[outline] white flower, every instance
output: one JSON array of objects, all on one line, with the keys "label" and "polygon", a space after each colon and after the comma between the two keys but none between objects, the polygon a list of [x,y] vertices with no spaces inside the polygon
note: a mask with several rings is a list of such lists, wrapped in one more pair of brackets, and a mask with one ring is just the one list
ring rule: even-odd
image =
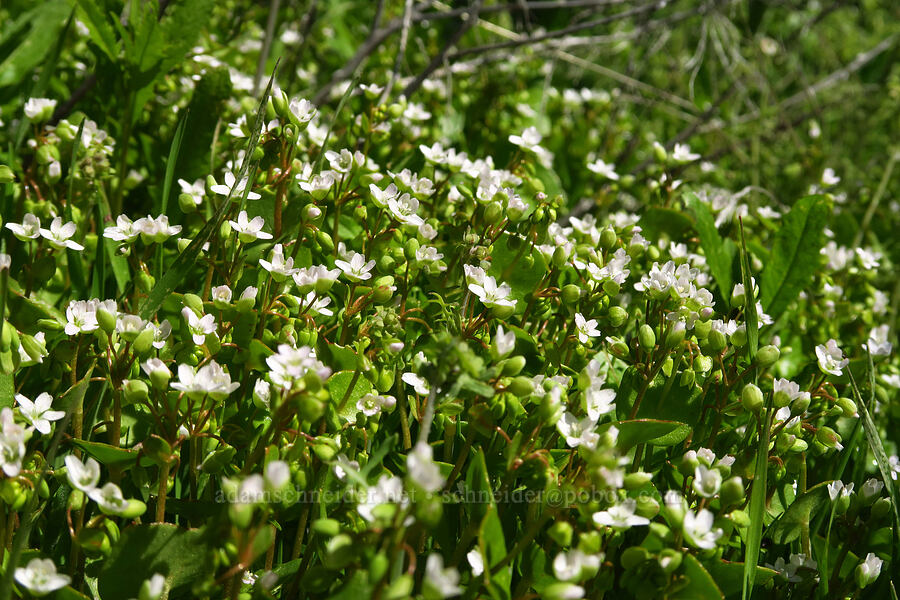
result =
[{"label": "white flower", "polygon": [[445,480],[433,459],[433,449],[426,441],[419,441],[407,456],[407,470],[409,478],[428,493],[432,493],[437,491],[443,487]]},{"label": "white flower", "polygon": [[776,397],[780,397],[781,401],[776,405],[785,406],[799,398],[809,398],[810,393],[801,391],[799,385],[784,378],[774,380],[774,393]]},{"label": "white flower", "polygon": [[155,218],[148,215],[135,221],[133,225],[133,230],[139,233],[143,242],[146,244],[155,243],[163,243],[169,238],[177,234],[181,231],[182,227],[178,225],[173,226],[169,224],[168,215],[161,215]]},{"label": "white flower", "polygon": [[29,591],[34,596],[41,597],[66,586],[72,581],[69,576],[58,573],[54,562],[50,559],[32,558],[24,568],[20,567],[15,569],[15,580]]},{"label": "white flower", "polygon": [[430,394],[430,389],[426,381],[421,377],[412,372],[408,372],[401,375],[401,380],[414,388],[416,393],[424,396]]},{"label": "white flower", "polygon": [[25,102],[24,111],[25,115],[31,120],[38,120],[43,121],[50,118],[57,104],[57,100],[45,98],[30,98]]},{"label": "white flower", "polygon": [[539,145],[543,137],[535,127],[531,126],[526,128],[521,135],[510,135],[508,139],[512,143],[527,150]]},{"label": "white flower", "polygon": [[849,363],[849,359],[845,358],[841,350],[834,339],[829,339],[826,345],[817,345],[815,349],[820,369],[825,373],[840,376],[844,367]]},{"label": "white flower", "polygon": [[559,581],[574,582],[596,573],[600,566],[601,562],[601,557],[597,555],[587,554],[577,548],[566,552],[561,552],[554,558],[552,566],[554,574]]},{"label": "white flower", "polygon": [[592,385],[584,392],[585,406],[589,418],[595,422],[602,416],[615,410],[615,402],[616,392],[611,389],[604,389],[596,385]]},{"label": "white flower", "polygon": [[198,317],[192,309],[188,307],[183,307],[182,311],[182,315],[187,322],[189,331],[195,344],[199,346],[205,343],[206,335],[215,334],[216,328],[215,316],[208,314]]},{"label": "white flower", "polygon": [[504,283],[498,286],[494,276],[486,276],[482,284],[474,283],[468,283],[468,289],[477,296],[485,306],[489,307],[502,306],[515,307],[517,301],[514,299],[510,299],[511,289],[509,285]]},{"label": "white flower", "polygon": [[701,549],[711,549],[715,547],[717,541],[723,534],[723,530],[719,528],[713,528],[714,517],[712,513],[706,509],[702,509],[696,515],[691,511],[687,511],[684,516],[683,527],[683,532],[686,540],[692,545]]},{"label": "white flower", "polygon": [[271,387],[269,383],[263,379],[258,379],[254,386],[253,397],[268,408],[271,408],[270,404],[271,400]]},{"label": "white flower", "polygon": [[722,476],[718,469],[711,469],[703,465],[698,465],[695,469],[693,485],[693,489],[699,495],[705,498],[711,498],[717,494],[722,484]]},{"label": "white flower", "polygon": [[39,228],[40,235],[44,238],[47,239],[51,246],[57,249],[68,248],[77,251],[84,250],[84,247],[70,239],[76,232],[76,225],[72,222],[68,222],[64,224],[61,217],[55,217],[52,221],[49,229]]},{"label": "white flower", "polygon": [[371,486],[367,488],[364,500],[358,505],[357,509],[359,513],[366,521],[374,522],[376,518],[373,511],[377,507],[384,504],[393,503],[400,503],[402,507],[407,504],[408,500],[404,495],[402,480],[398,477],[394,476],[382,475],[377,482],[375,486]]},{"label": "white flower", "polygon": [[290,467],[286,462],[278,460],[269,462],[265,465],[264,470],[263,477],[266,489],[270,491],[278,491],[283,489],[289,482],[291,478]]},{"label": "white flower", "polygon": [[892,343],[888,341],[890,327],[886,323],[876,327],[870,331],[867,343],[863,347],[869,351],[874,356],[889,356],[892,350]]},{"label": "white flower", "polygon": [[142,369],[148,377],[152,376],[155,373],[159,373],[168,377],[172,375],[166,364],[160,359],[155,357],[149,359],[140,365]]},{"label": "white flower", "polygon": [[575,321],[578,338],[582,344],[586,344],[591,337],[599,337],[603,334],[597,329],[597,322],[595,319],[585,320],[584,316],[580,313],[575,313]]},{"label": "white flower", "polygon": [[502,325],[498,325],[497,331],[494,337],[497,353],[501,358],[511,353],[515,347],[516,337],[514,332],[505,332]]},{"label": "white flower", "polygon": [[370,279],[373,275],[369,272],[375,267],[375,260],[369,260],[367,263],[365,256],[359,253],[353,252],[349,261],[339,260],[335,260],[335,266],[339,268],[343,271],[345,277],[351,281],[358,282]]},{"label": "white flower", "polygon": [[161,597],[165,587],[166,579],[164,575],[160,573],[156,573],[142,583],[139,593],[139,597],[138,600],[159,600]]},{"label": "white flower", "polygon": [[587,168],[594,173],[602,176],[608,179],[616,181],[619,180],[619,176],[615,171],[615,165],[611,163],[607,163],[600,159],[595,160],[597,161],[587,163]]},{"label": "white flower", "polygon": [[836,175],[834,169],[830,168],[826,168],[823,172],[821,179],[821,184],[828,186],[832,186],[838,184],[842,179]]},{"label": "white flower", "polygon": [[65,327],[65,333],[69,336],[96,330],[99,326],[96,317],[96,308],[94,304],[88,301],[78,300],[70,302],[66,309],[67,323]]},{"label": "white flower", "polygon": [[362,412],[365,416],[370,417],[377,416],[384,410],[390,411],[396,404],[396,400],[393,396],[368,393],[358,400],[356,405],[357,411]]},{"label": "white flower", "polygon": [[[247,186],[249,178],[245,177],[238,183],[234,174],[230,170],[224,174],[224,184],[211,185],[210,189],[212,192],[222,196],[228,196],[234,190],[232,198],[237,199],[242,197]],[[250,200],[256,200],[262,197],[257,193],[250,191],[247,197]]]},{"label": "white flower", "polygon": [[316,374],[320,380],[326,380],[330,375],[332,370],[317,359],[314,349],[308,346],[303,346],[299,348],[295,348],[287,344],[280,344],[277,352],[266,359],[266,364],[270,369],[269,376],[272,383],[286,391],[290,391],[300,384],[304,377],[310,372]]},{"label": "white flower", "polygon": [[89,456],[84,463],[72,454],[65,457],[66,472],[67,478],[71,486],[85,493],[88,493],[97,487],[100,477],[100,464],[94,459]]},{"label": "white flower", "polygon": [[241,242],[248,243],[258,239],[263,240],[272,239],[272,234],[262,231],[265,221],[261,216],[255,216],[252,220],[248,219],[248,215],[246,211],[240,211],[236,221],[228,220],[231,227],[236,231]]},{"label": "white flower", "polygon": [[484,558],[477,546],[466,554],[467,561],[472,569],[472,574],[476,577],[480,576],[484,571]]},{"label": "white flower", "polygon": [[103,237],[116,241],[130,243],[136,240],[141,231],[135,227],[130,218],[123,214],[118,216],[116,222],[116,226],[106,227],[103,232]]},{"label": "white flower", "polygon": [[95,488],[89,491],[88,495],[92,500],[96,502],[103,512],[115,514],[119,514],[128,508],[128,501],[124,499],[121,489],[115,483],[109,482],[100,488]]},{"label": "white flower", "polygon": [[29,239],[37,239],[40,235],[40,221],[38,217],[31,213],[26,213],[21,224],[10,222],[6,223],[6,227],[12,231],[15,237],[21,241],[25,241]]},{"label": "white flower", "polygon": [[180,380],[171,384],[172,388],[185,393],[190,397],[198,399],[208,395],[215,400],[223,400],[241,385],[237,382],[232,382],[230,376],[214,359],[196,371],[190,365],[184,364],[179,365],[177,371]]},{"label": "white flower", "polygon": [[854,251],[863,269],[868,270],[876,270],[880,265],[880,261],[883,256],[881,253],[870,249],[862,248],[855,248]]},{"label": "white flower", "polygon": [[864,585],[868,585],[877,579],[880,574],[883,563],[884,562],[871,552],[869,552],[864,560],[857,568],[857,580],[861,582]]},{"label": "white flower", "polygon": [[25,396],[17,393],[15,397],[20,407],[20,412],[23,418],[33,425],[36,430],[45,435],[51,432],[51,422],[62,419],[67,414],[63,411],[57,411],[51,410],[52,397],[49,393],[43,392],[33,402]]},{"label": "white flower", "polygon": [[870,478],[861,486],[860,493],[865,500],[870,500],[880,495],[885,483],[875,478]]},{"label": "white flower", "polygon": [[387,199],[388,208],[394,218],[403,224],[418,227],[424,223],[424,220],[416,214],[419,207],[419,203],[417,199],[407,194],[402,195]]},{"label": "white flower", "polygon": [[597,422],[589,417],[581,419],[568,412],[564,412],[556,424],[557,429],[561,435],[565,438],[567,445],[572,448],[580,446],[584,446],[590,449],[595,449],[599,441],[599,435],[594,430]]},{"label": "white flower", "polygon": [[677,162],[690,162],[699,159],[700,155],[692,152],[687,144],[675,144],[672,154],[672,158]]},{"label": "white flower", "polygon": [[230,287],[226,285],[221,285],[211,288],[211,298],[215,305],[220,308],[228,305],[232,301],[233,293]]},{"label": "white flower", "polygon": [[827,485],[827,489],[829,497],[831,501],[835,501],[841,493],[844,486],[843,482],[839,480],[835,480]]},{"label": "white flower", "polygon": [[171,333],[172,327],[168,319],[165,319],[158,325],[149,322],[149,326],[153,328],[154,332],[154,336],[153,347],[158,350],[164,348],[167,340]]},{"label": "white flower", "polygon": [[205,183],[203,179],[198,179],[191,183],[183,179],[178,179],[178,183],[183,194],[189,195],[195,206],[200,206],[201,203],[205,194]]},{"label": "white flower", "polygon": [[456,596],[461,594],[463,590],[459,585],[460,576],[457,570],[452,567],[445,568],[443,559],[441,555],[434,553],[429,555],[426,561],[425,574],[425,585],[431,588],[431,590],[442,598],[447,598]]},{"label": "white flower", "polygon": [[469,264],[463,266],[466,282],[469,285],[473,284],[482,285],[487,277],[486,273],[483,268]]},{"label": "white flower", "polygon": [[394,183],[389,184],[384,190],[382,190],[372,182],[369,186],[370,193],[375,204],[381,208],[387,208],[390,201],[396,198],[400,195],[400,192]]},{"label": "white flower", "polygon": [[294,271],[293,265],[295,260],[291,257],[285,258],[282,244],[276,244],[272,250],[269,261],[259,259],[259,265],[270,273],[276,282],[280,282],[291,276]]},{"label": "white flower", "polygon": [[0,413],[0,466],[5,474],[10,477],[18,476],[22,466],[22,461],[25,455],[25,430],[19,425],[15,423],[13,413],[9,407],[4,407]]},{"label": "white flower", "polygon": [[634,526],[639,526],[648,525],[650,521],[647,518],[635,515],[637,504],[636,500],[632,498],[627,498],[622,503],[611,506],[608,510],[596,512],[592,515],[593,522],[598,526],[605,526],[620,530],[626,530]]},{"label": "white flower", "polygon": [[294,98],[290,100],[288,107],[293,117],[301,124],[308,122],[316,116],[318,111],[313,103],[305,99]]},{"label": "white flower", "polygon": [[301,292],[308,291],[317,286],[321,282],[328,287],[337,280],[341,272],[341,269],[329,269],[323,265],[319,265],[306,268],[296,269],[292,276],[295,283],[301,290]]},{"label": "white flower", "polygon": [[0,271],[9,270],[11,266],[11,255],[4,253],[0,253]]}]

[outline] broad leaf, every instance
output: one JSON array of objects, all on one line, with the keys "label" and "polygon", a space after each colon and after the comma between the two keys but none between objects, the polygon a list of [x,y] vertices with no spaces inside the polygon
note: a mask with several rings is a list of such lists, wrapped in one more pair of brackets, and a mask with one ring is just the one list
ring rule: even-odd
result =
[{"label": "broad leaf", "polygon": [[730,299],[732,287],[732,276],[731,265],[737,248],[731,240],[723,240],[716,227],[714,219],[707,203],[702,201],[693,193],[688,193],[685,197],[687,205],[696,217],[695,225],[706,260],[726,307],[730,305]]},{"label": "broad leaf", "polygon": [[669,421],[649,419],[638,419],[618,422],[613,424],[618,430],[618,445],[624,450],[642,443],[650,443],[656,446],[672,446],[685,440],[692,430],[689,425],[676,421]]},{"label": "broad leaf", "polygon": [[795,204],[789,213],[784,216],[781,229],[778,231],[770,257],[762,274],[760,284],[761,301],[765,311],[775,320],[781,315],[788,306],[811,282],[819,262],[819,254],[824,242],[824,231],[830,212],[830,203],[824,196],[816,195],[802,198]]},{"label": "broad leaf", "polygon": [[773,542],[780,544],[788,544],[799,537],[803,527],[809,526],[811,515],[815,514],[829,505],[830,501],[827,490],[828,481],[817,484],[809,489],[794,500],[783,514],[770,526],[768,533]]}]

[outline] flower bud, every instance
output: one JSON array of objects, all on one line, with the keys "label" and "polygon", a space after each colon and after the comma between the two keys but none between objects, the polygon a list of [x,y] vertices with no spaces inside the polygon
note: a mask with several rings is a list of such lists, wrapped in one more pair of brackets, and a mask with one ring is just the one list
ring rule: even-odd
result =
[{"label": "flower bud", "polygon": [[762,411],[764,404],[764,399],[761,391],[756,385],[749,383],[743,387],[741,395],[741,402],[745,409],[751,412],[756,413]]},{"label": "flower bud", "polygon": [[601,249],[606,250],[610,250],[617,241],[617,235],[615,231],[611,226],[607,226],[601,231],[600,236],[599,245]]},{"label": "flower bud", "polygon": [[648,324],[644,323],[639,327],[638,337],[639,343],[642,349],[649,351],[655,347],[656,343],[656,337],[653,328]]},{"label": "flower bud", "polygon": [[625,549],[621,554],[621,566],[627,571],[637,567],[649,559],[649,552],[641,546],[632,546]]},{"label": "flower bud", "polygon": [[684,323],[679,321],[674,324],[668,331],[665,338],[665,345],[667,349],[672,349],[681,343],[686,338],[686,327]]},{"label": "flower bud", "polygon": [[706,340],[712,330],[712,322],[708,320],[706,321],[699,321],[695,322],[693,331],[698,340]]},{"label": "flower bud", "polygon": [[727,343],[724,333],[714,329],[709,334],[706,340],[705,349],[708,349],[711,353],[716,354],[720,352],[726,347]]},{"label": "flower bud", "polygon": [[809,394],[804,394],[792,400],[791,407],[791,414],[795,416],[804,414],[810,405],[811,399]]},{"label": "flower bud", "polygon": [[761,368],[767,368],[776,362],[780,356],[780,351],[773,345],[766,345],[758,350],[757,355],[757,359],[758,363]]},{"label": "flower bud", "polygon": [[548,533],[549,537],[555,541],[560,546],[565,548],[571,546],[572,538],[574,531],[572,525],[567,521],[557,521],[549,528]]},{"label": "flower bud", "polygon": [[122,388],[124,398],[128,404],[132,404],[146,400],[149,396],[149,389],[146,383],[140,380],[124,380]]},{"label": "flower bud", "polygon": [[891,499],[883,497],[877,500],[872,506],[871,511],[871,515],[875,520],[880,520],[886,517],[891,512]]},{"label": "flower bud", "polygon": [[519,374],[526,364],[526,360],[524,356],[519,355],[513,356],[503,362],[502,373],[505,376],[513,377]]},{"label": "flower bud", "polygon": [[8,165],[0,165],[0,184],[12,183],[15,179],[15,175]]},{"label": "flower bud", "polygon": [[857,408],[856,404],[851,399],[844,397],[840,397],[835,401],[835,406],[840,408],[842,412],[842,416],[846,418],[854,418],[858,417]]},{"label": "flower bud", "polygon": [[683,554],[671,548],[665,548],[658,554],[658,562],[665,573],[670,574],[675,572],[680,566],[683,559]]},{"label": "flower bud", "polygon": [[721,504],[724,507],[742,504],[745,499],[745,493],[743,483],[741,477],[737,476],[727,479],[722,485],[719,492]]},{"label": "flower bud", "polygon": [[840,443],[842,438],[838,433],[828,426],[822,426],[816,433],[816,440],[827,448],[831,449],[842,450],[844,446]]},{"label": "flower bud", "polygon": [[116,317],[110,313],[107,309],[101,306],[95,312],[96,319],[100,329],[107,334],[112,334],[116,328]]},{"label": "flower bud", "polygon": [[530,378],[523,376],[517,376],[510,382],[506,389],[519,398],[531,395],[534,390],[533,384]]},{"label": "flower bud", "polygon": [[619,306],[614,306],[609,309],[608,316],[611,325],[616,328],[620,327],[628,318],[628,314],[626,310]]},{"label": "flower bud", "polygon": [[579,299],[581,294],[581,290],[576,284],[566,284],[561,291],[561,298],[564,305],[569,306],[574,306]]},{"label": "flower bud", "polygon": [[607,280],[603,282],[602,287],[604,291],[608,296],[613,297],[618,295],[621,290],[620,284],[612,280]]}]

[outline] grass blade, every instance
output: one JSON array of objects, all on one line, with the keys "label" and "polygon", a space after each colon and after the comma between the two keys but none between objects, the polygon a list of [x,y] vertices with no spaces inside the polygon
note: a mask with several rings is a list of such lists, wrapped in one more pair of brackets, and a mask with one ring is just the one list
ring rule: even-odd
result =
[{"label": "grass blade", "polygon": [[[277,62],[275,67],[260,101],[252,133],[248,141],[245,155],[235,185],[224,200],[213,217],[208,221],[184,251],[179,254],[172,265],[157,282],[141,307],[140,314],[143,319],[151,319],[167,296],[172,293],[177,285],[186,279],[198,256],[202,247],[218,229],[232,205],[231,199],[235,189],[248,174],[252,152],[258,142],[265,117],[267,101],[271,92],[278,66]],[[244,199],[249,194],[251,187],[249,181],[244,190]]]},{"label": "grass blade", "polygon": [[[159,205],[156,214],[161,215],[166,213],[176,166],[189,114],[189,108],[185,112],[177,125],[166,164],[166,169],[162,193],[159,200]],[[163,248],[160,244],[157,249],[157,262],[158,268],[156,278],[160,279],[164,271],[163,266]]]},{"label": "grass blade", "polygon": [[699,199],[696,194],[692,192],[685,195],[686,204],[694,214],[696,221],[695,225],[706,259],[725,305],[729,307],[732,284],[732,273],[731,269],[734,249],[733,243],[729,239],[727,245],[718,231],[708,205]]},{"label": "grass blade", "polygon": [[320,172],[325,156],[331,136],[332,132],[343,107],[350,96],[357,86],[360,77],[355,77],[345,91],[341,98],[330,123],[329,128],[324,141],[319,155],[315,164],[314,172]]},{"label": "grass blade", "polygon": [[744,295],[745,299],[744,314],[748,344],[748,354],[751,361],[755,358],[758,346],[758,318],[753,290],[752,279],[747,251],[742,219],[740,221],[741,245],[741,267],[742,277],[745,293]]},{"label": "grass blade", "polygon": [[[72,206],[74,191],[74,184],[77,167],[78,152],[81,145],[83,130],[86,118],[82,118],[72,146],[72,151],[70,165],[68,173],[68,190],[65,208],[66,220],[72,222],[73,220]],[[83,265],[80,253],[68,247],[66,251],[69,274],[75,292],[78,298],[84,299],[87,288]]]},{"label": "grass blade", "polygon": [[766,507],[767,475],[769,437],[771,425],[771,413],[770,400],[768,402],[759,433],[759,440],[754,469],[754,476],[749,507],[750,524],[745,548],[742,599],[747,600],[751,597],[757,569],[762,539],[762,532]]}]

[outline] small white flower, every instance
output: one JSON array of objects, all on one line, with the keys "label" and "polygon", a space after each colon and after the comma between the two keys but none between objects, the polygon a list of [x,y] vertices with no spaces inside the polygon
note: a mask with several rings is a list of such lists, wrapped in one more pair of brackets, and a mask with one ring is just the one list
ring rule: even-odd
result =
[{"label": "small white flower", "polygon": [[24,568],[18,567],[15,571],[15,580],[35,596],[42,597],[66,586],[72,581],[69,576],[58,573],[54,562],[50,559],[32,558]]},{"label": "small white flower", "polygon": [[827,485],[827,489],[829,497],[832,501],[835,501],[841,493],[844,486],[843,482],[839,480],[835,480]]},{"label": "small white flower", "polygon": [[188,307],[183,307],[182,311],[182,315],[187,322],[189,331],[192,337],[193,342],[198,346],[204,344],[207,336],[216,332],[216,326],[215,317],[210,314],[203,315],[202,317],[198,317],[194,311]]},{"label": "small white flower", "polygon": [[601,562],[601,557],[597,555],[587,554],[577,548],[566,552],[561,552],[554,558],[552,566],[554,574],[559,581],[575,582],[585,577],[596,573],[600,566]]},{"label": "small white flower", "polygon": [[445,568],[443,559],[441,555],[434,553],[429,555],[426,561],[425,576],[425,585],[429,587],[441,598],[447,598],[456,596],[461,594],[463,590],[459,585],[460,576],[457,570],[452,567]]},{"label": "small white flower", "polygon": [[409,226],[418,227],[424,224],[424,220],[416,214],[419,207],[419,203],[417,199],[406,193],[401,195],[388,199],[388,208],[394,218],[401,223]]},{"label": "small white flower", "polygon": [[842,369],[849,363],[849,359],[844,357],[841,350],[834,339],[829,339],[826,345],[817,345],[815,350],[818,360],[819,367],[824,373],[839,376],[842,374]]},{"label": "small white flower", "polygon": [[51,422],[60,420],[67,414],[63,411],[51,410],[52,401],[52,397],[49,393],[43,392],[33,402],[25,396],[17,393],[15,397],[20,407],[20,413],[36,430],[45,435],[50,433],[51,429]]},{"label": "small white flower", "polygon": [[84,250],[84,247],[70,239],[76,232],[76,225],[72,222],[68,222],[64,224],[61,217],[55,217],[52,221],[49,229],[39,228],[40,235],[44,238],[47,239],[51,246],[57,249],[68,248],[77,251]]},{"label": "small white flower", "polygon": [[677,162],[689,162],[694,161],[700,158],[700,155],[692,152],[687,144],[675,144],[672,154],[672,158]]},{"label": "small white flower", "polygon": [[37,239],[40,235],[40,221],[38,217],[31,213],[26,213],[21,224],[10,222],[6,223],[6,227],[12,231],[15,237],[21,241],[26,241],[30,239]]},{"label": "small white flower", "polygon": [[135,221],[133,225],[133,230],[139,233],[144,244],[157,243],[163,243],[169,238],[179,233],[182,228],[180,225],[170,226],[167,215],[161,215],[155,218],[148,215]]},{"label": "small white flower", "polygon": [[402,381],[413,387],[416,393],[425,396],[429,395],[430,389],[426,381],[421,377],[411,372],[402,374],[401,379]]},{"label": "small white flower", "polygon": [[317,115],[318,111],[313,103],[305,99],[294,98],[290,100],[288,108],[293,116],[300,124],[307,123]]},{"label": "small white flower", "polygon": [[227,306],[232,301],[233,293],[230,287],[226,285],[221,285],[211,288],[211,298],[214,304],[218,307]]},{"label": "small white flower", "polygon": [[183,179],[178,179],[178,183],[181,189],[181,192],[191,197],[191,199],[195,206],[201,206],[205,194],[205,183],[203,179],[198,179],[191,183]]},{"label": "small white flower", "polygon": [[557,429],[561,435],[565,438],[567,445],[572,448],[582,446],[591,449],[595,449],[599,441],[599,434],[594,431],[596,426],[596,421],[588,417],[581,419],[568,412],[564,412],[556,424]]},{"label": "small white flower", "polygon": [[696,514],[691,511],[687,511],[684,516],[683,527],[683,532],[686,540],[692,545],[701,549],[711,549],[715,547],[717,541],[723,534],[723,530],[719,528],[713,528],[714,516],[710,511],[703,509]]},{"label": "small white flower", "polygon": [[0,253],[0,271],[9,270],[11,266],[11,255],[4,253]]},{"label": "small white flower", "polygon": [[258,239],[263,240],[272,239],[272,234],[262,231],[265,221],[261,216],[255,216],[252,220],[248,218],[247,211],[241,211],[238,216],[236,221],[228,220],[231,227],[236,231],[241,242],[248,243]]},{"label": "small white flower", "polygon": [[711,469],[703,465],[698,465],[695,470],[694,476],[693,487],[694,491],[703,498],[710,498],[714,496],[718,493],[722,483],[722,476],[718,469]]},{"label": "small white flower", "polygon": [[504,331],[503,326],[499,324],[494,339],[498,356],[502,358],[511,353],[515,347],[516,337],[514,332],[510,331],[508,332]]},{"label": "small white flower", "polygon": [[468,289],[477,296],[485,306],[489,307],[502,306],[515,307],[517,300],[510,298],[511,293],[511,289],[509,285],[505,283],[498,285],[493,276],[486,276],[482,284],[474,283],[468,283]]},{"label": "small white flower", "polygon": [[116,241],[128,243],[134,242],[139,236],[141,232],[134,224],[129,217],[123,214],[118,216],[116,222],[116,226],[106,227],[103,232],[103,237]]},{"label": "small white flower", "polygon": [[362,412],[365,416],[370,417],[376,416],[385,410],[390,411],[396,404],[396,400],[393,396],[368,393],[358,400],[356,405],[357,411]]},{"label": "small white flower", "polygon": [[575,321],[578,339],[583,344],[587,344],[591,337],[599,337],[603,334],[597,329],[597,321],[594,319],[586,320],[581,313],[575,313]]},{"label": "small white flower", "polygon": [[84,463],[72,454],[65,457],[66,472],[67,478],[71,486],[85,493],[88,493],[97,487],[100,477],[100,465],[95,459],[88,457]]},{"label": "small white flower", "polygon": [[285,391],[289,391],[300,385],[304,377],[311,372],[315,374],[323,381],[329,377],[332,371],[317,359],[314,349],[308,346],[303,346],[299,348],[295,348],[287,344],[280,344],[277,353],[270,356],[266,359],[266,363],[270,370],[269,376],[273,384],[281,388]]},{"label": "small white flower", "polygon": [[834,169],[830,168],[826,168],[823,172],[821,179],[821,184],[828,186],[832,186],[838,184],[842,179],[836,175]]},{"label": "small white flower", "polygon": [[[230,170],[224,174],[224,184],[211,185],[210,190],[214,193],[226,197],[234,190],[232,198],[237,199],[242,197],[249,181],[249,177],[244,177],[238,185],[236,177]],[[250,191],[247,197],[250,200],[256,200],[262,197],[257,193]]]},{"label": "small white flower", "polygon": [[615,410],[615,402],[616,392],[611,389],[604,389],[596,385],[592,385],[584,392],[585,408],[589,418],[595,422],[602,416],[610,413]]},{"label": "small white flower", "polygon": [[374,514],[374,509],[381,505],[391,503],[397,503],[404,507],[408,503],[408,499],[404,496],[403,484],[401,478],[394,476],[382,475],[377,482],[375,486],[371,486],[367,488],[364,498],[357,508],[358,512],[366,521],[373,522],[377,519]]},{"label": "small white flower", "polygon": [[29,98],[26,102],[24,108],[25,115],[32,121],[44,121],[50,118],[57,104],[57,100],[45,98]]},{"label": "small white flower", "polygon": [[260,259],[259,264],[262,268],[268,271],[276,282],[280,282],[291,276],[294,271],[293,265],[295,260],[291,257],[285,258],[282,244],[276,244],[273,248],[269,260]]},{"label": "small white flower", "polygon": [[335,266],[342,270],[346,278],[353,282],[358,282],[370,279],[372,275],[370,271],[375,267],[375,260],[370,260],[366,263],[366,257],[360,253],[353,252],[349,261],[339,260],[335,260]]},{"label": "small white flower", "polygon": [[180,381],[171,383],[173,389],[184,392],[190,397],[199,399],[208,394],[214,400],[223,400],[240,386],[239,382],[232,382],[230,376],[214,359],[196,371],[190,365],[184,364],[179,365],[177,370]]},{"label": "small white flower", "polygon": [[612,506],[608,509],[604,511],[595,512],[592,517],[593,522],[598,526],[605,526],[620,530],[626,530],[634,526],[639,526],[648,525],[650,521],[647,518],[635,515],[637,504],[636,500],[632,498],[628,498],[621,503]]},{"label": "small white flower", "polygon": [[876,580],[880,574],[883,563],[884,562],[871,552],[869,552],[864,560],[857,568],[857,580],[863,585],[868,585]]},{"label": "small white flower", "polygon": [[863,347],[869,351],[874,356],[890,356],[892,349],[892,343],[888,340],[890,328],[886,323],[871,329],[867,342]]},{"label": "small white flower", "polygon": [[102,487],[93,489],[88,492],[88,496],[100,506],[101,510],[108,513],[119,514],[128,508],[128,503],[125,499],[120,488],[112,482],[108,482]]},{"label": "small white flower", "polygon": [[65,326],[65,333],[71,336],[96,330],[99,326],[96,317],[96,309],[94,304],[91,302],[80,300],[70,302],[66,309],[67,324]]},{"label": "small white flower", "polygon": [[435,463],[433,459],[433,449],[426,441],[419,441],[407,456],[407,469],[409,478],[428,493],[432,493],[437,491],[442,488],[445,482],[445,478],[441,475],[439,467]]},{"label": "small white flower", "polygon": [[467,561],[472,569],[472,574],[476,577],[480,576],[484,571],[484,558],[477,546],[466,554]]},{"label": "small white flower", "polygon": [[595,160],[597,161],[587,163],[587,168],[592,172],[608,179],[615,181],[619,180],[619,176],[615,171],[615,165],[611,163],[607,163],[600,159]]}]

